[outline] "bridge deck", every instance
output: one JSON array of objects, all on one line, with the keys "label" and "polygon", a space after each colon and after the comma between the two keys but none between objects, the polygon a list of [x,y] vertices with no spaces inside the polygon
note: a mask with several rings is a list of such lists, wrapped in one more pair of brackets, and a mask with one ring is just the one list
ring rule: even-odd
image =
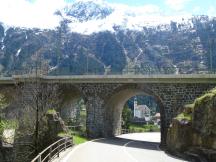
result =
[{"label": "bridge deck", "polygon": [[[216,83],[216,74],[181,74],[179,75],[81,75],[61,76],[40,76],[41,81],[47,83],[210,83]],[[0,77],[0,84],[13,84],[16,82],[32,81],[34,77],[35,76],[27,75],[15,75],[11,77]]]}]

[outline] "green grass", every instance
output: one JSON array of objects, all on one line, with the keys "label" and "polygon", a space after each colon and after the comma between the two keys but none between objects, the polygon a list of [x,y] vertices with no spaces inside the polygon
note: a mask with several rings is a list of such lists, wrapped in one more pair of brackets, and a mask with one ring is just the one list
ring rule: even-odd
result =
[{"label": "green grass", "polygon": [[184,108],[189,109],[193,109],[194,107],[194,103],[192,104],[188,104],[184,105]]},{"label": "green grass", "polygon": [[70,130],[70,134],[73,136],[74,144],[76,144],[77,145],[85,142],[89,140],[85,137],[86,135],[87,134],[83,132],[83,130],[78,131]]},{"label": "green grass", "polygon": [[174,119],[177,119],[179,121],[185,120],[190,121],[192,121],[192,115],[194,111],[195,104],[186,104],[188,105],[184,105],[184,107],[183,112],[177,115]]},{"label": "green grass", "polygon": [[159,132],[160,131],[160,127],[159,129],[156,125],[150,124],[149,125],[143,124],[130,124],[129,129],[131,132]]},{"label": "green grass", "polygon": [[58,137],[72,137],[72,135],[70,133],[60,132],[58,133]]},{"label": "green grass", "polygon": [[56,110],[54,109],[49,109],[48,111],[47,109],[47,114],[53,115],[51,114],[56,114]]},{"label": "green grass", "polygon": [[73,140],[74,144],[78,145],[88,141],[88,139],[84,137],[82,137],[78,135],[74,135],[73,138]]},{"label": "green grass", "polygon": [[86,118],[86,111],[82,111],[84,110],[80,111],[80,117],[82,118]]},{"label": "green grass", "polygon": [[174,118],[177,119],[179,121],[185,120],[190,121],[192,121],[192,115],[190,114],[182,113],[176,116],[178,117]]},{"label": "green grass", "polygon": [[75,134],[72,132],[67,133],[63,132],[61,132],[57,134],[59,135],[57,136],[62,137],[72,137],[73,139],[74,144],[77,145],[81,144],[89,140],[85,137],[81,136],[77,134]]},{"label": "green grass", "polygon": [[216,98],[216,88],[213,89],[209,91],[205,94],[195,100],[193,104],[189,104],[184,106],[184,108],[183,112],[177,115],[178,116],[173,119],[177,119],[179,121],[185,120],[190,121],[192,121],[192,117],[194,112],[195,109],[196,111],[196,108],[201,107],[205,107],[201,105],[209,104],[213,103],[211,101],[215,96]]},{"label": "green grass", "polygon": [[199,105],[207,103],[211,100],[212,100],[213,97],[216,97],[216,88],[215,88],[211,90],[205,94],[195,100],[195,106],[199,106]]},{"label": "green grass", "polygon": [[9,103],[7,99],[4,95],[0,93],[0,110],[3,109],[9,105]]},{"label": "green grass", "polygon": [[0,123],[0,139],[2,135],[4,129],[17,129],[18,127],[18,121],[14,120],[1,120]]}]

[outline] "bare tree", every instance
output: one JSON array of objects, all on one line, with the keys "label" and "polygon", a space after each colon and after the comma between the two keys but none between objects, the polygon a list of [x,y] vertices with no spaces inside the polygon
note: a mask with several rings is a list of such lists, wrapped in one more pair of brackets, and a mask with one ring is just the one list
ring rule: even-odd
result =
[{"label": "bare tree", "polygon": [[8,102],[6,97],[4,96],[5,95],[0,93],[0,123],[3,117],[2,112],[2,111],[4,108],[8,106]]},{"label": "bare tree", "polygon": [[29,69],[25,71],[25,74],[19,76],[15,83],[17,91],[18,96],[17,100],[22,110],[22,116],[19,120],[21,124],[20,125],[19,129],[20,134],[19,135],[20,137],[28,135],[33,138],[33,142],[28,144],[31,149],[28,154],[34,154],[34,155],[38,154],[43,144],[40,140],[44,137],[44,132],[46,132],[46,122],[45,118],[46,114],[49,109],[58,109],[61,102],[60,97],[61,93],[58,84],[52,83],[44,83],[42,77],[43,75],[47,73],[47,67],[43,66],[47,64],[43,64],[42,59],[40,59],[39,55],[36,55],[35,66],[30,67]]}]

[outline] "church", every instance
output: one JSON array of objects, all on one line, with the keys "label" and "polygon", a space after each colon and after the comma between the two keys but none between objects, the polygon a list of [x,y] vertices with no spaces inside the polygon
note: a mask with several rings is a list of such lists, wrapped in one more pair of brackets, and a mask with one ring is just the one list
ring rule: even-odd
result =
[{"label": "church", "polygon": [[134,101],[134,118],[138,118],[145,119],[145,121],[150,121],[151,119],[151,112],[150,108],[146,105],[138,105],[137,102],[137,98],[135,98]]}]

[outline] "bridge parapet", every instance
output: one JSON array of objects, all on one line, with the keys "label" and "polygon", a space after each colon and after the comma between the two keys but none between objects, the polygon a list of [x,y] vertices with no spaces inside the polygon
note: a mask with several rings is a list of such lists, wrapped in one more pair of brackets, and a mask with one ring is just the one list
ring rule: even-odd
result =
[{"label": "bridge parapet", "polygon": [[184,67],[166,66],[162,66],[160,67],[125,67],[124,69],[120,70],[115,70],[110,68],[94,69],[90,69],[86,68],[86,70],[79,71],[79,70],[68,67],[54,68],[48,69],[48,67],[44,68],[38,67],[29,67],[26,69],[17,69],[10,72],[2,72],[0,75],[3,76],[11,77],[13,75],[40,74],[52,76],[71,75],[161,75],[159,74],[168,75],[173,74],[177,75],[184,74],[216,74],[216,69],[205,69],[205,70],[197,68],[188,69],[184,69]]},{"label": "bridge parapet", "polygon": [[52,76],[40,75],[36,77],[32,75],[14,75],[10,77],[0,77],[0,84],[13,84],[17,82],[26,82],[31,81],[31,83],[34,79],[38,79],[42,82],[47,83],[101,83],[216,83],[216,74],[189,74],[171,75],[173,74],[165,75],[162,74],[158,75],[72,75]]}]

